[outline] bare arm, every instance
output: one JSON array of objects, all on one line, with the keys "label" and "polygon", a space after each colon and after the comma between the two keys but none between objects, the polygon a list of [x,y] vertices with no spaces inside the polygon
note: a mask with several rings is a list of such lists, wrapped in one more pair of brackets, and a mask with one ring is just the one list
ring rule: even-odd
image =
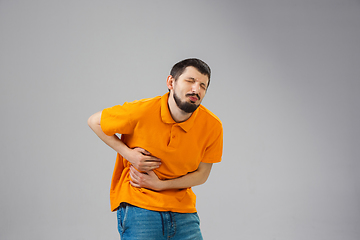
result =
[{"label": "bare arm", "polygon": [[212,167],[212,163],[205,163],[201,162],[197,170],[175,179],[167,180],[160,180],[154,172],[152,171],[145,173],[138,172],[135,168],[131,167],[130,171],[130,175],[132,180],[131,182],[132,186],[137,187],[149,188],[156,191],[160,191],[170,189],[181,189],[195,186],[200,185],[206,182],[210,173]]},{"label": "bare arm", "polygon": [[91,116],[88,120],[88,124],[90,128],[94,131],[97,136],[109,146],[121,155],[140,171],[148,171],[159,167],[161,163],[161,160],[153,156],[145,150],[141,148],[137,148],[131,149],[125,144],[115,135],[109,136],[105,134],[102,130],[100,123],[101,117],[101,112],[97,112]]}]

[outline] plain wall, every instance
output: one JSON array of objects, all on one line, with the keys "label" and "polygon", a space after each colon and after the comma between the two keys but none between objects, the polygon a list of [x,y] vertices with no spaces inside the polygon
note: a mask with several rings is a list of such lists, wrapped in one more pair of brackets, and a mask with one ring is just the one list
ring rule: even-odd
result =
[{"label": "plain wall", "polygon": [[128,101],[161,95],[167,91],[166,79],[173,64],[185,58],[196,57],[208,62],[213,72],[210,87],[203,103],[222,120],[224,128],[224,151],[222,163],[215,164],[207,184],[194,188],[204,239],[299,240],[360,240],[360,129],[359,125],[360,109],[360,2],[356,0],[334,0],[160,1],[46,1],[2,0],[0,4],[0,80],[1,140],[0,163],[0,240],[34,239],[118,239],[116,214],[110,212],[109,195],[110,182],[116,154],[98,139],[87,125],[87,118],[92,114],[105,108]]}]

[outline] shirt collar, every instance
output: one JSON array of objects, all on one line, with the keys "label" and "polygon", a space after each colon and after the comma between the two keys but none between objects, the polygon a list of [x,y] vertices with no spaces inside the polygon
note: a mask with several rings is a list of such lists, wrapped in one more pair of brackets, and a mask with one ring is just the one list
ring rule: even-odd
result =
[{"label": "shirt collar", "polygon": [[168,105],[169,92],[167,93],[161,97],[161,117],[163,122],[169,124],[177,124],[186,132],[187,132],[191,129],[194,124],[195,120],[199,110],[199,108],[192,113],[191,117],[187,120],[183,122],[179,123],[176,123],[173,119],[170,113],[170,111]]}]

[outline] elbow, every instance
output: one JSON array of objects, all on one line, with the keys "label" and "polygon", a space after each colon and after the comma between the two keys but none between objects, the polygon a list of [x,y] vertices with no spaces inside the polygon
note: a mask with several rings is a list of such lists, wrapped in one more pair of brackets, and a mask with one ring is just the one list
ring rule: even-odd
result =
[{"label": "elbow", "polygon": [[88,118],[87,122],[90,128],[93,129],[98,125],[100,125],[101,113],[102,112],[97,112],[99,113],[96,113],[92,115]]},{"label": "elbow", "polygon": [[204,184],[207,180],[208,179],[208,175],[206,176],[204,176],[201,180],[199,185],[200,185]]},{"label": "elbow", "polygon": [[199,178],[198,179],[197,184],[196,182],[195,186],[203,185],[207,180],[209,176],[210,175],[205,174],[201,174]]},{"label": "elbow", "polygon": [[93,128],[94,124],[93,116],[90,116],[87,121],[88,126],[91,128]]},{"label": "elbow", "polygon": [[91,127],[91,117],[89,117],[87,121],[88,126]]},{"label": "elbow", "polygon": [[209,178],[212,166],[212,163],[200,163],[198,170],[197,169],[199,176],[198,181],[198,185],[201,185],[205,183],[208,179]]}]

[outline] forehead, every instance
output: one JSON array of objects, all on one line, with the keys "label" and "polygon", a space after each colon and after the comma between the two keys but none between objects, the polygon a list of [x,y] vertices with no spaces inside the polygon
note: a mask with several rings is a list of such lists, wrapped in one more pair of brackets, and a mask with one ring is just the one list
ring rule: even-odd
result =
[{"label": "forehead", "polygon": [[201,73],[194,67],[192,66],[187,66],[184,71],[179,77],[180,78],[186,79],[188,78],[192,78],[203,83],[208,84],[208,80],[209,80],[208,76]]}]

